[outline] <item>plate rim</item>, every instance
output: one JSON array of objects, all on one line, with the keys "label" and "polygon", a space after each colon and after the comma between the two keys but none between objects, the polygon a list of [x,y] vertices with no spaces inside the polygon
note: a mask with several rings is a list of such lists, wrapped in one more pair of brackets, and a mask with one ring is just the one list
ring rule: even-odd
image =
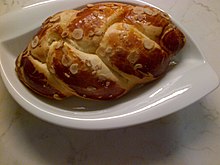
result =
[{"label": "plate rim", "polygon": [[[168,115],[181,109],[182,109],[200,99],[217,88],[219,84],[219,80],[216,74],[209,64],[208,64],[203,55],[203,53],[199,48],[198,46],[183,26],[180,26],[180,23],[171,16],[172,21],[183,30],[184,33],[190,38],[197,48],[200,53],[200,54],[204,60],[204,63],[200,65],[202,66],[208,70],[212,75],[212,79],[213,81],[211,86],[198,97],[193,99],[186,104],[182,104],[178,110],[174,108],[168,111],[163,111],[163,114],[158,117],[155,117],[155,114],[151,114],[151,115],[150,119],[144,121],[142,117],[141,118],[139,113],[138,117],[136,114],[140,112],[143,113],[143,111],[136,111],[136,112],[132,114],[135,115],[136,120],[135,121],[133,120],[129,122],[128,121],[129,118],[135,118],[128,115],[126,116],[102,119],[95,119],[91,120],[87,119],[74,119],[75,122],[73,122],[73,118],[66,117],[64,116],[60,116],[56,114],[52,114],[42,109],[39,112],[39,106],[37,109],[36,105],[32,104],[19,93],[10,82],[10,78],[7,75],[4,69],[4,67],[2,62],[2,58],[0,55],[0,68],[1,76],[6,87],[9,92],[14,99],[26,110],[39,118],[52,123],[63,126],[72,128],[85,129],[108,129],[124,127],[139,124],[146,122],[148,122]],[[149,5],[147,2],[139,0],[128,0],[127,3],[131,2],[136,3],[148,4]],[[88,0],[85,2],[89,2],[88,1],[91,3],[97,2],[97,0]],[[53,1],[48,1],[48,3],[55,3],[59,1],[57,0]],[[116,119],[118,122],[120,117],[120,124],[118,123],[114,123]],[[84,123],[84,125],[78,125],[75,123],[80,123],[78,122]],[[12,15],[21,10],[16,10],[18,11],[11,12]],[[55,120],[57,119],[61,120],[58,124]],[[123,2],[123,0],[116,0],[116,2]],[[0,40],[0,49],[1,47],[2,42]],[[140,117],[142,121],[137,121]],[[102,2],[107,2],[104,0],[102,0]],[[35,109],[33,110],[29,110],[33,108]],[[155,6],[151,4],[150,5],[155,7]],[[72,124],[74,123],[77,125]],[[82,4],[84,3],[83,1]],[[24,10],[26,9],[21,9]]]}]

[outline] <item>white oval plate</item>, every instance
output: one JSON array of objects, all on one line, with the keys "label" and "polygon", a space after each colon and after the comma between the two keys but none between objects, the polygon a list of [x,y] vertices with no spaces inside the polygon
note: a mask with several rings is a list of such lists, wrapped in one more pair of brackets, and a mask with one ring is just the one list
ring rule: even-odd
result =
[{"label": "white oval plate", "polygon": [[[8,90],[15,100],[28,111],[38,117],[47,121],[60,125],[73,128],[88,129],[105,129],[122,127],[150,121],[172,113],[185,107],[198,100],[213,90],[218,86],[219,82],[217,77],[204,58],[201,52],[185,30],[173,19],[174,23],[180,27],[185,33],[187,38],[187,42],[184,48],[178,55],[179,64],[171,70],[161,79],[149,85],[145,85],[130,92],[125,96],[120,99],[113,101],[87,101],[73,97],[62,101],[56,101],[43,98],[34,94],[20,83],[15,72],[15,60],[18,55],[25,47],[43,21],[49,16],[61,10],[72,8],[77,8],[90,3],[99,2],[96,0],[86,0],[82,1],[66,0],[61,1],[57,0],[44,1],[46,2],[37,3],[19,10],[3,15],[0,19],[0,65],[1,75]],[[135,3],[141,5],[149,4],[139,0],[127,0],[126,3]],[[122,2],[122,0],[117,1]]]}]

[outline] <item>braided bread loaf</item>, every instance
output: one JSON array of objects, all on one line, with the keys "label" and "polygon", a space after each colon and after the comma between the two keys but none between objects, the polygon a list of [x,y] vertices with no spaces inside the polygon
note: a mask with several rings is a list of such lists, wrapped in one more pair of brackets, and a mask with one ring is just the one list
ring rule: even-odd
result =
[{"label": "braided bread loaf", "polygon": [[78,96],[84,98],[100,100],[106,100],[118,98],[123,95],[136,85],[146,83],[154,80],[165,74],[172,58],[184,45],[185,41],[184,35],[171,21],[167,14],[157,9],[150,6],[135,6],[127,4],[117,3],[99,3],[97,4],[90,4],[80,10],[67,10],[60,12],[45,20],[37,34],[33,38],[26,48],[18,57],[16,61],[16,71],[19,78],[25,85],[38,94],[51,98],[60,99],[71,96]]}]

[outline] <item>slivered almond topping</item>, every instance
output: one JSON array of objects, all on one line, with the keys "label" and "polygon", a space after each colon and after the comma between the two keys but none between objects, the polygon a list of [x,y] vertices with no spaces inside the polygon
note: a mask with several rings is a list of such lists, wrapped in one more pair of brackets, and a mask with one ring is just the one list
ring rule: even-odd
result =
[{"label": "slivered almond topping", "polygon": [[53,97],[53,98],[57,100],[61,100],[61,99],[58,94],[54,94]]},{"label": "slivered almond topping", "polygon": [[63,74],[68,78],[70,77],[70,75],[66,73]]},{"label": "slivered almond topping", "polygon": [[127,33],[123,31],[123,32],[119,34],[120,39],[123,40],[128,37],[128,34]]},{"label": "slivered almond topping", "polygon": [[90,61],[88,60],[86,60],[85,63],[88,67],[91,67],[92,65]]},{"label": "slivered almond topping", "polygon": [[160,12],[158,10],[154,9],[144,8],[144,13],[149,14],[147,15],[154,16],[156,15]]},{"label": "slivered almond topping", "polygon": [[78,40],[82,39],[83,35],[83,30],[80,28],[76,29],[74,29],[72,36],[74,39]]},{"label": "slivered almond topping", "polygon": [[98,17],[99,13],[100,12],[94,11],[93,14],[95,17]]},{"label": "slivered almond topping", "polygon": [[116,47],[115,51],[118,53],[122,51],[123,49],[120,47]]},{"label": "slivered almond topping", "polygon": [[95,6],[92,4],[87,4],[87,8],[88,6],[89,8]]},{"label": "slivered almond topping", "polygon": [[99,6],[100,11],[101,10],[106,9],[106,6]]},{"label": "slivered almond topping", "polygon": [[90,37],[94,36],[95,35],[94,31],[90,30],[88,34]]},{"label": "slivered almond topping", "polygon": [[64,43],[63,41],[62,41],[58,43],[55,48],[56,49],[62,48]]},{"label": "slivered almond topping", "polygon": [[118,6],[113,6],[110,8],[114,9],[118,9]]},{"label": "slivered almond topping", "polygon": [[136,14],[143,14],[144,12],[144,8],[142,7],[137,6],[133,8],[133,12]]},{"label": "slivered almond topping", "polygon": [[90,87],[87,87],[87,91],[91,91],[90,92],[97,90],[98,89],[92,86],[88,86]]},{"label": "slivered almond topping", "polygon": [[148,8],[144,8],[144,13],[149,14],[147,15],[152,15],[153,13],[153,11],[152,10]]},{"label": "slivered almond topping", "polygon": [[92,75],[94,75],[98,72],[94,70],[93,72],[92,70]]},{"label": "slivered almond topping", "polygon": [[113,49],[112,47],[107,47],[105,51],[107,54],[111,53]]},{"label": "slivered almond topping", "polygon": [[36,48],[39,43],[39,39],[38,36],[35,36],[31,43],[31,47],[34,48]]},{"label": "slivered almond topping", "polygon": [[153,48],[154,46],[154,42],[149,39],[145,39],[144,42],[144,48],[148,49],[148,50]]},{"label": "slivered almond topping", "polygon": [[139,58],[139,55],[135,52],[130,53],[127,57],[127,60],[132,64],[136,63]]},{"label": "slivered almond topping", "polygon": [[78,72],[78,64],[76,63],[74,64],[72,64],[69,69],[71,70],[69,71],[73,74],[77,74]]},{"label": "slivered almond topping", "polygon": [[138,69],[143,68],[143,65],[141,64],[135,64],[134,68],[135,70]]},{"label": "slivered almond topping", "polygon": [[69,67],[72,63],[72,59],[67,55],[64,54],[62,57],[61,62],[65,67]]},{"label": "slivered almond topping", "polygon": [[105,86],[108,87],[109,87],[110,83],[109,81],[106,81]]},{"label": "slivered almond topping", "polygon": [[56,17],[52,17],[49,21],[49,22],[54,23],[59,21],[60,20],[60,16],[54,16]]}]

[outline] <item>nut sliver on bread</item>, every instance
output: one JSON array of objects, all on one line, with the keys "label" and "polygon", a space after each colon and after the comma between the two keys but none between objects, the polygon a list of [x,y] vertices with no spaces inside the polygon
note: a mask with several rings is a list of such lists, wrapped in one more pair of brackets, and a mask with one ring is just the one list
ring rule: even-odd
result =
[{"label": "nut sliver on bread", "polygon": [[82,98],[98,100],[109,100],[118,98],[122,96],[135,86],[139,84],[144,84],[159,78],[166,73],[170,62],[175,55],[181,50],[185,43],[185,36],[172,22],[167,14],[157,9],[150,6],[137,6],[119,3],[98,3],[96,4],[91,4],[86,7],[79,10],[68,10],[62,11],[50,17],[44,21],[40,29],[24,51],[17,57],[16,64],[16,71],[19,79],[29,88],[33,91],[43,96],[59,100],[71,96],[77,96]]}]

